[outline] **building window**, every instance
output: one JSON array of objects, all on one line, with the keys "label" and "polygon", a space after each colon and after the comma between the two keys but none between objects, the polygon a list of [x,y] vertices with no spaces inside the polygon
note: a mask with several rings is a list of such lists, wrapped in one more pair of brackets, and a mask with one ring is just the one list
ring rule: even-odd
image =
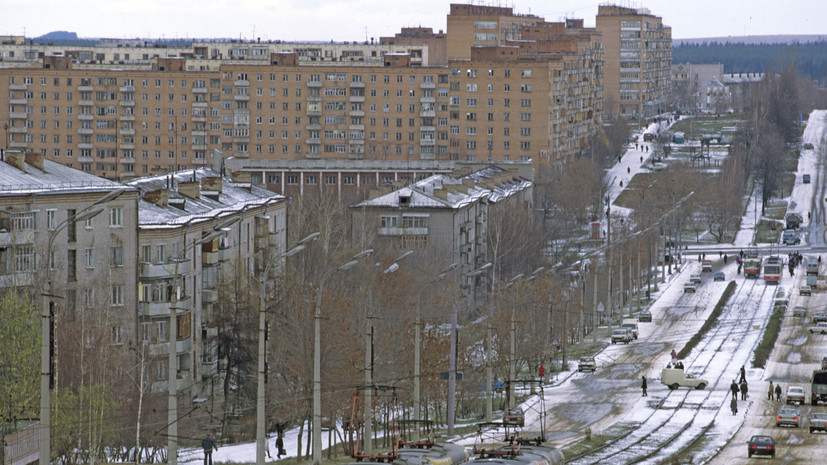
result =
[{"label": "building window", "polygon": [[325,184],[328,185],[335,185],[336,183],[336,176],[325,176]]},{"label": "building window", "polygon": [[380,219],[381,227],[384,228],[393,228],[398,227],[398,217],[396,216],[381,216]]},{"label": "building window", "polygon": [[47,229],[52,230],[56,229],[56,217],[57,211],[55,210],[47,210]]},{"label": "building window", "polygon": [[86,268],[94,268],[94,249],[92,248],[86,248],[85,251],[85,264]]},{"label": "building window", "polygon": [[298,184],[298,175],[287,175],[286,179],[288,185],[294,185]]},{"label": "building window", "polygon": [[111,292],[110,305],[115,306],[124,306],[124,290],[122,285],[111,285]]},{"label": "building window", "polygon": [[109,223],[110,227],[123,227],[123,207],[114,207],[110,209],[110,214]]},{"label": "building window", "polygon": [[115,345],[122,345],[124,342],[124,329],[122,325],[118,325],[116,326],[112,326],[111,343]]},{"label": "building window", "polygon": [[122,245],[118,246],[113,246],[111,249],[111,266],[124,266],[124,249]]}]

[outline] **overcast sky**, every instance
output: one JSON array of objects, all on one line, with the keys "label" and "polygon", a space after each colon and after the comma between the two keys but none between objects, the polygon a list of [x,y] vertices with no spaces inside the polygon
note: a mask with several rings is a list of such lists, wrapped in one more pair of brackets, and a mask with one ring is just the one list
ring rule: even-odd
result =
[{"label": "overcast sky", "polygon": [[[233,38],[296,41],[345,41],[392,35],[407,26],[422,26],[444,31],[451,0],[2,0],[0,19],[0,35],[9,34],[34,37],[58,30],[76,32],[80,37],[147,38]],[[827,0],[653,0],[641,1],[617,0],[615,4],[647,8],[673,28],[673,38],[790,34],[827,34]],[[567,17],[584,19],[587,26],[593,26],[598,4],[606,1],[580,0],[473,0],[474,4],[511,6],[517,14],[533,14],[554,22]]]}]

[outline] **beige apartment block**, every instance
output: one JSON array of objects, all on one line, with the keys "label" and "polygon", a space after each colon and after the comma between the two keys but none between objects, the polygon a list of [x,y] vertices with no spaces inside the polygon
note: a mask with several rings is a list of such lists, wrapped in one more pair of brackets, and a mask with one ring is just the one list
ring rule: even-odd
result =
[{"label": "beige apartment block", "polygon": [[646,8],[637,9],[611,5],[599,5],[596,20],[596,29],[602,34],[605,51],[604,105],[608,114],[628,116],[642,115],[646,117],[665,112],[670,88],[671,56],[671,28],[662,24],[662,18],[654,15]]},{"label": "beige apartment block", "polygon": [[492,46],[505,45],[507,40],[521,40],[523,28],[543,22],[542,18],[533,15],[515,14],[512,7],[505,7],[465,4],[450,4],[450,12],[447,17],[447,55],[449,59],[471,59],[471,48],[477,46]]}]

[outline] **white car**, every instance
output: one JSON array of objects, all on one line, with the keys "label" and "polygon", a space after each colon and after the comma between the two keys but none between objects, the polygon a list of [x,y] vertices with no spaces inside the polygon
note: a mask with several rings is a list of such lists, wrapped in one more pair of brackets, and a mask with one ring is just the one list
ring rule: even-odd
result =
[{"label": "white car", "polygon": [[701,275],[697,273],[690,274],[689,281],[696,284],[700,284],[702,280]]},{"label": "white car", "polygon": [[697,287],[695,283],[690,281],[684,284],[684,292],[687,293],[692,292],[692,293],[696,292]]},{"label": "white car", "polygon": [[827,334],[827,322],[818,322],[818,323],[814,325],[809,328],[809,332],[812,334],[817,333],[822,335]]},{"label": "white car", "polygon": [[789,386],[786,393],[786,404],[795,404],[802,405],[805,401],[805,393],[803,388],[799,386]]},{"label": "white car", "polygon": [[812,294],[812,290],[811,286],[807,285],[802,285],[799,290],[801,296],[809,296]]}]

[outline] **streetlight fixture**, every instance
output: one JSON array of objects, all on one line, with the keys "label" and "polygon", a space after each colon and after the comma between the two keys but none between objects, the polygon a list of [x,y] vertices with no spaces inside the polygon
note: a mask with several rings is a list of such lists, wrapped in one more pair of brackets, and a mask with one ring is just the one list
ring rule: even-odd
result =
[{"label": "streetlight fixture", "polygon": [[266,364],[266,318],[265,298],[267,282],[266,281],[270,266],[283,258],[294,256],[306,248],[305,244],[319,237],[320,233],[315,232],[302,239],[292,248],[268,260],[260,276],[261,290],[260,288],[259,319],[258,361],[256,425],[256,465],[264,465],[265,461],[266,439],[265,390]]},{"label": "streetlight fixture", "polygon": [[320,282],[317,297],[314,319],[314,344],[313,397],[313,430],[312,434],[313,448],[312,464],[317,465],[321,464],[322,441],[321,438],[321,374],[320,370],[321,360],[321,337],[320,333],[321,307],[323,287],[327,279],[336,271],[343,271],[351,268],[359,263],[359,259],[366,257],[373,253],[373,249],[367,249],[355,255],[348,261],[337,267],[331,269],[324,274]]},{"label": "streetlight fixture", "polygon": [[373,338],[372,289],[377,279],[381,276],[393,273],[399,269],[399,263],[414,252],[409,250],[404,253],[400,256],[390,265],[374,276],[368,289],[368,305],[366,322],[365,361],[365,383],[366,389],[364,397],[365,413],[366,417],[364,435],[364,451],[366,455],[371,455],[373,451],[372,444],[372,417],[371,413],[372,409],[373,363],[373,350],[372,352]]},{"label": "streetlight fixture", "polygon": [[98,205],[106,203],[122,195],[127,189],[117,189],[110,192],[56,226],[50,233],[46,255],[46,277],[42,295],[43,301],[41,312],[41,389],[40,412],[39,451],[39,465],[49,465],[50,461],[50,388],[51,368],[50,357],[51,339],[50,328],[52,299],[51,290],[51,259],[52,247],[57,234],[71,224],[90,219],[103,212],[103,208],[92,208]]},{"label": "streetlight fixture", "polygon": [[[457,316],[458,310],[455,300],[452,306],[451,321],[451,331],[449,355],[449,369],[447,411],[447,434],[450,436],[454,434],[456,381],[457,345]],[[465,279],[478,276],[484,273],[493,265],[490,261],[480,267],[463,275]],[[466,285],[461,286],[466,288]]]}]

